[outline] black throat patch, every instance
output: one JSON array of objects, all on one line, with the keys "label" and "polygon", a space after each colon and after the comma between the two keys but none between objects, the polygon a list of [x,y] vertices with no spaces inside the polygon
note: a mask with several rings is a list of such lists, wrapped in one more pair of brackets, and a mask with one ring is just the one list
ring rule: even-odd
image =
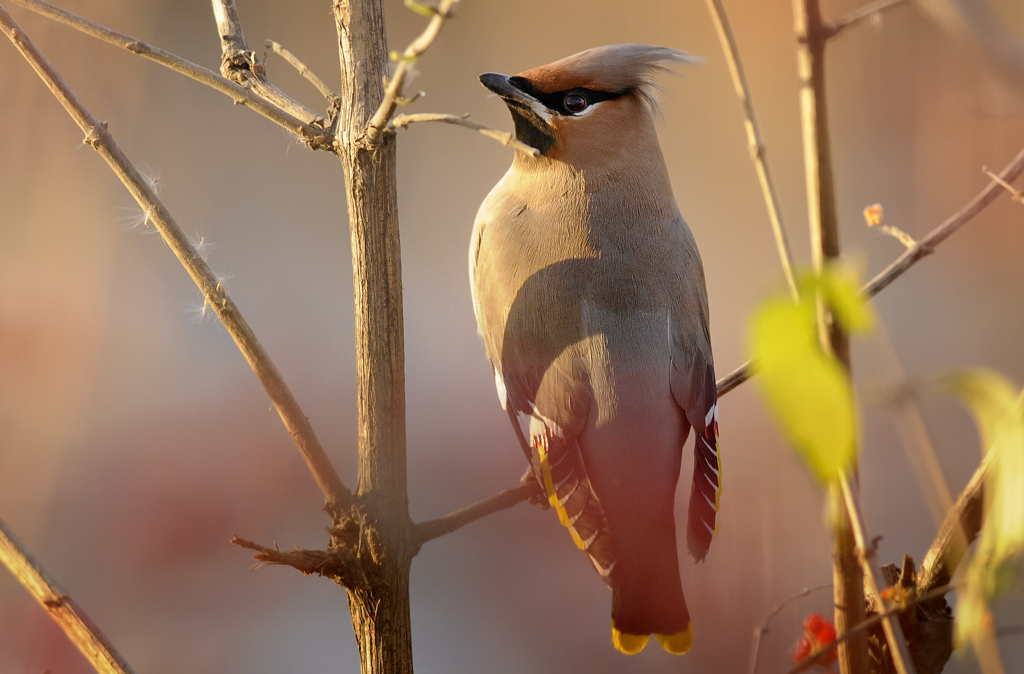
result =
[{"label": "black throat patch", "polygon": [[512,115],[515,129],[515,135],[518,140],[536,149],[543,154],[553,147],[556,141],[553,130],[544,119],[528,106],[514,101],[505,101]]}]

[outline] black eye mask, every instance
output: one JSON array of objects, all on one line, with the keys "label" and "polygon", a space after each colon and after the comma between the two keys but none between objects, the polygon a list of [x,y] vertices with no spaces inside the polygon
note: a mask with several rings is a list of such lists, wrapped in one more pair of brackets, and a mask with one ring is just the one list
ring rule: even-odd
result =
[{"label": "black eye mask", "polygon": [[[541,103],[550,110],[564,116],[574,116],[597,102],[618,99],[630,92],[608,92],[579,87],[551,93],[545,93],[540,91],[526,78],[516,76],[508,79],[509,83]],[[565,100],[571,94],[582,97],[586,102],[586,106],[574,112],[565,107]]]}]

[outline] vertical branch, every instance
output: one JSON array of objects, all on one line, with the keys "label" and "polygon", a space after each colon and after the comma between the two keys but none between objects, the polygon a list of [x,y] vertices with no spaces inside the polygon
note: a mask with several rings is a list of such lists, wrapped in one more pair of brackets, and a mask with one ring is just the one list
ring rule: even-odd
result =
[{"label": "vertical branch", "polygon": [[364,511],[359,554],[371,571],[368,586],[349,589],[349,602],[364,674],[401,674],[412,671],[409,571],[414,549],[412,525],[408,515],[404,373],[404,337],[397,202],[395,134],[384,134],[372,146],[366,140],[367,125],[383,99],[388,60],[382,0],[337,0],[333,6],[339,39],[342,99],[337,141],[344,169],[353,261],[357,370],[359,455],[357,496]]},{"label": "vertical branch", "polygon": [[72,642],[100,674],[132,674],[132,670],[122,657],[94,623],[89,618],[47,575],[40,566],[23,548],[4,523],[0,520],[0,560],[45,609],[64,631]]},{"label": "vertical branch", "polygon": [[[813,264],[816,271],[821,271],[827,262],[838,257],[840,252],[825,95],[824,53],[827,35],[820,11],[819,0],[794,0],[795,26],[798,45],[798,72],[800,83],[800,104],[809,219],[811,234]],[[833,575],[836,629],[840,635],[864,620],[863,575],[857,557],[853,534],[842,491],[838,484],[832,484],[829,493],[830,507],[833,519]],[[818,299],[819,337],[824,350],[835,355],[848,371],[850,366],[848,338],[833,321],[830,310]],[[866,635],[862,633],[846,641],[839,649],[840,671],[844,674],[868,672],[868,651]],[[856,464],[850,470],[856,474]]]},{"label": "vertical branch", "polygon": [[[880,613],[885,613],[888,608],[879,588],[875,573],[868,556],[868,545],[864,529],[862,516],[848,474],[842,474],[839,481],[857,548],[857,556],[864,573],[864,586],[874,601]],[[890,647],[890,651],[897,674],[909,674],[914,671],[908,647],[898,616],[890,615],[883,618],[883,630]]]},{"label": "vertical branch", "polygon": [[792,257],[781,214],[778,205],[778,201],[767,163],[765,143],[761,135],[749,87],[728,18],[721,0],[707,0],[708,7],[717,31],[730,72],[735,91],[743,106],[745,118],[744,125],[748,141],[748,147],[762,191],[787,284],[794,299],[799,296],[793,267]]}]

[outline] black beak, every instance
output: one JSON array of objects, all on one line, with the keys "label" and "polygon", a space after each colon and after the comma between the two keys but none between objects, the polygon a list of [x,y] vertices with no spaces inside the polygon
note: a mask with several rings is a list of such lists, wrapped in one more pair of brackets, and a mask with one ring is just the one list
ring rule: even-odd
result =
[{"label": "black beak", "polygon": [[480,76],[480,81],[484,86],[507,102],[514,102],[528,107],[537,100],[518,87],[514,83],[517,78],[495,73],[486,73]]},{"label": "black beak", "polygon": [[552,129],[545,120],[538,115],[534,108],[540,101],[528,92],[531,88],[529,82],[521,77],[490,73],[480,75],[480,82],[488,89],[503,99],[512,114],[516,138],[539,151],[543,154],[556,144],[556,139]]}]

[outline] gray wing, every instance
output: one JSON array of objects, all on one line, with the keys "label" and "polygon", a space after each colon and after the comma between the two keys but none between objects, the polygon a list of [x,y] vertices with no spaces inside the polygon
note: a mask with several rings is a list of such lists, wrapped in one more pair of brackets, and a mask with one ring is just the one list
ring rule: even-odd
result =
[{"label": "gray wing", "polygon": [[694,468],[689,505],[687,542],[690,553],[700,562],[706,556],[716,529],[722,483],[722,469],[718,443],[718,416],[716,382],[710,339],[708,307],[703,271],[696,247],[689,235],[690,246],[686,246],[678,293],[669,313],[669,333],[672,344],[671,388],[674,397],[694,431]]}]

